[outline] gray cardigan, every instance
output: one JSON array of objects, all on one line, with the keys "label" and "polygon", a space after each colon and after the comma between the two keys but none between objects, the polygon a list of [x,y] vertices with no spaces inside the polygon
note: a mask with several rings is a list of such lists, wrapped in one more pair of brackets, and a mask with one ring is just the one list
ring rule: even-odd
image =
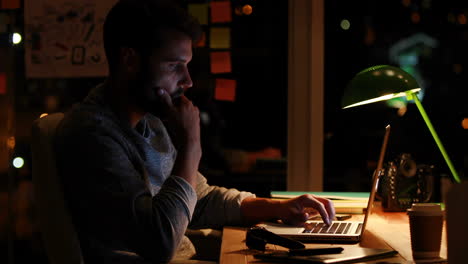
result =
[{"label": "gray cardigan", "polygon": [[92,90],[85,100],[67,112],[58,129],[55,143],[59,172],[64,188],[65,195],[80,241],[86,263],[117,263],[125,260],[125,256],[132,254],[151,263],[169,261],[174,255],[187,228],[220,228],[224,225],[243,225],[240,212],[240,204],[243,199],[254,195],[250,193],[208,185],[206,180],[200,173],[196,190],[183,178],[170,174],[177,154],[163,123],[153,115],[147,114],[137,125],[135,129],[120,122],[106,102],[104,95],[105,85],[100,85]]}]

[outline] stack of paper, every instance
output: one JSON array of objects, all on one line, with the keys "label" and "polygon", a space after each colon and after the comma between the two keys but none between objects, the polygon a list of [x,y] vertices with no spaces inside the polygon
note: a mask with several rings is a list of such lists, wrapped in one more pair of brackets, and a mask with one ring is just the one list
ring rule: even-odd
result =
[{"label": "stack of paper", "polygon": [[364,213],[367,206],[368,201],[370,194],[367,192],[272,192],[271,196],[275,199],[286,199],[293,198],[299,196],[303,194],[310,194],[318,196],[332,200],[335,208],[336,213],[360,214]]}]

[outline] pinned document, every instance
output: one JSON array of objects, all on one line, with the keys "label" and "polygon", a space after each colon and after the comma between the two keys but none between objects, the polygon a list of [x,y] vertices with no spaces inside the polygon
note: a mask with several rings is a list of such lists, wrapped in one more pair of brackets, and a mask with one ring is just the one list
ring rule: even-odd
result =
[{"label": "pinned document", "polygon": [[210,48],[217,49],[229,49],[231,45],[230,40],[230,28],[226,27],[215,27],[210,29]]},{"label": "pinned document", "polygon": [[235,101],[236,91],[236,84],[237,86],[236,80],[228,79],[216,79],[215,98],[216,100],[225,101],[229,101],[233,102]]},{"label": "pinned document", "polygon": [[231,2],[229,1],[219,1],[217,2],[211,2],[211,23],[225,23],[230,22],[232,21],[232,17]]},{"label": "pinned document", "polygon": [[188,10],[191,15],[198,19],[198,22],[203,25],[207,25],[208,23],[208,5],[206,4],[189,4],[188,6]]},{"label": "pinned document", "polygon": [[222,51],[220,52],[211,52],[210,56],[211,72],[215,74],[218,73],[228,73],[232,71],[231,60],[231,53],[228,51]]}]

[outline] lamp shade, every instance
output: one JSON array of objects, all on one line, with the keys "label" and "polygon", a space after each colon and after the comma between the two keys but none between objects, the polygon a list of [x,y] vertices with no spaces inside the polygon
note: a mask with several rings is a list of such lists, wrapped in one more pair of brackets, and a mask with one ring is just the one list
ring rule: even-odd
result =
[{"label": "lamp shade", "polygon": [[429,130],[446,162],[456,182],[460,183],[461,181],[455,168],[452,163],[425,110],[418,98],[417,94],[421,89],[418,83],[410,74],[399,68],[387,65],[378,65],[367,68],[360,72],[351,80],[346,88],[342,98],[342,108],[348,108],[380,101],[383,101],[398,97],[405,96],[414,101]]},{"label": "lamp shade", "polygon": [[397,67],[386,65],[376,65],[363,70],[356,75],[348,84],[344,92],[342,99],[342,108],[347,108],[370,103],[387,100],[398,97],[406,96],[406,92],[411,91],[416,92],[420,90],[420,87],[416,80],[407,72]]}]

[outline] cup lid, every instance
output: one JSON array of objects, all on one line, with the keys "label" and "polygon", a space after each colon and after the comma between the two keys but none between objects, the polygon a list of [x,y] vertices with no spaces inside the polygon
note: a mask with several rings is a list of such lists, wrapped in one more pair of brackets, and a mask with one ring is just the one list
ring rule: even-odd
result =
[{"label": "cup lid", "polygon": [[437,203],[413,203],[411,208],[407,210],[408,214],[415,215],[442,215],[441,205]]}]

